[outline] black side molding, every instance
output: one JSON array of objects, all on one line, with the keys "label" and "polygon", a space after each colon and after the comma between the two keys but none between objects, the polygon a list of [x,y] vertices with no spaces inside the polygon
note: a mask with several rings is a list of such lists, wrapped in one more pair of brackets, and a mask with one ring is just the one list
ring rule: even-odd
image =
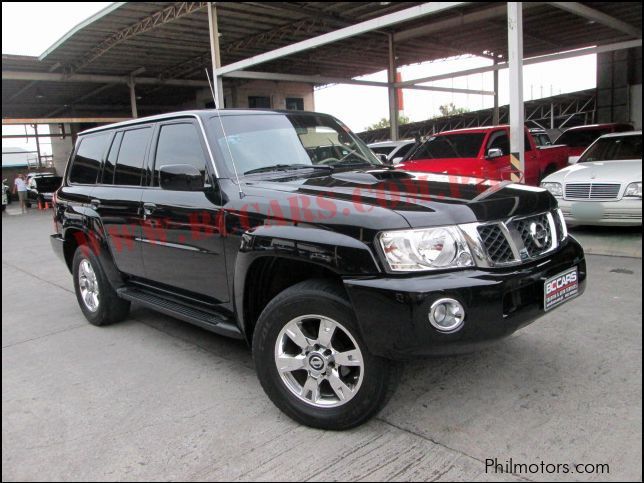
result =
[{"label": "black side molding", "polygon": [[124,299],[141,304],[154,310],[179,319],[213,332],[222,335],[240,340],[244,338],[241,332],[234,321],[222,315],[212,312],[203,310],[180,303],[140,289],[129,287],[117,289],[118,296]]}]

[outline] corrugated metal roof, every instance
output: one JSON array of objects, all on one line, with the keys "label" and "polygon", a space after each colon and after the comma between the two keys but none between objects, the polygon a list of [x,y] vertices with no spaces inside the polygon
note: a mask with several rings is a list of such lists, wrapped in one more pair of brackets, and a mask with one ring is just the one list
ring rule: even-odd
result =
[{"label": "corrugated metal roof", "polygon": [[[210,66],[209,35],[206,2],[132,2],[113,4],[73,29],[43,54],[40,59],[3,55],[3,70],[52,71],[125,76],[138,69],[144,69],[144,76],[168,79],[205,79],[204,67]],[[420,4],[420,2],[217,2],[222,60],[224,65],[386,14]],[[388,58],[388,44],[385,32],[372,32],[256,66],[253,70],[294,74],[354,77],[386,69]],[[47,115],[79,98],[87,97],[73,108],[78,112],[97,113],[92,107],[108,103],[112,114],[129,112],[128,87],[115,85],[91,94],[101,85],[82,83],[3,81],[3,116],[22,117]],[[546,4],[524,3],[524,53],[525,57],[630,39],[629,35]],[[506,14],[500,14],[475,23],[442,29],[398,43],[396,53],[399,65],[439,59],[459,54],[485,55],[488,51],[505,58],[507,54]],[[140,110],[147,114],[161,111],[166,106],[178,105],[193,98],[194,88],[137,86]],[[387,32],[402,32],[452,19],[465,18],[468,14],[499,8],[503,2],[472,2],[458,8],[398,25]],[[642,8],[640,2],[585,2],[584,4],[640,29]],[[39,97],[33,94],[39,88]]]}]

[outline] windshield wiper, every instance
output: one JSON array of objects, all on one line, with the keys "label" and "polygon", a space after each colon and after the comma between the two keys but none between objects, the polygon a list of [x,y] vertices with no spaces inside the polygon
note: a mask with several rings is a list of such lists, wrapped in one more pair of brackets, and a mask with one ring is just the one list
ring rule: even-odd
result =
[{"label": "windshield wiper", "polygon": [[254,169],[244,172],[244,175],[266,172],[283,170],[308,169],[322,169],[326,171],[333,171],[333,166],[321,165],[295,164],[276,164],[274,165],[266,166]]}]

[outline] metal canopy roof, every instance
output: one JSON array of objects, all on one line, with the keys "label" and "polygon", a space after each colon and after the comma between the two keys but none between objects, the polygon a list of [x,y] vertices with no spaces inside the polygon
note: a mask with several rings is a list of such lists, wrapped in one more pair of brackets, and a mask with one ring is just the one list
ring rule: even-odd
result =
[{"label": "metal canopy roof", "polygon": [[[113,4],[73,29],[39,58],[3,55],[3,117],[50,117],[73,114],[129,115],[129,92],[125,79],[133,73],[148,80],[146,84],[137,82],[138,110],[144,114],[163,112],[193,101],[195,86],[182,85],[177,80],[205,80],[204,67],[211,65],[207,2],[134,2]],[[254,71],[350,78],[388,69],[388,33],[394,34],[398,66],[464,54],[507,58],[507,22],[504,2],[472,2],[429,16],[398,24],[383,31],[374,31],[255,66]],[[421,4],[417,2],[217,2],[222,66],[364,21]],[[588,2],[577,4],[618,20],[619,26],[567,11],[552,3],[524,3],[524,56],[528,57],[594,45],[602,45],[641,37],[641,2]],[[26,80],[4,76],[12,71],[94,76],[103,75],[120,77],[122,82]],[[242,83],[240,79],[225,79],[226,83]],[[168,85],[173,79],[177,85]]]}]

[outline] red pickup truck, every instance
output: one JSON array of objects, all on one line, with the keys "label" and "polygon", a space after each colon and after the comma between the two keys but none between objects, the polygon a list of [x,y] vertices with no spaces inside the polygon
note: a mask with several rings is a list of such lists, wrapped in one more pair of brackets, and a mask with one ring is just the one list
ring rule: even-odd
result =
[{"label": "red pickup truck", "polygon": [[[407,170],[431,172],[498,180],[511,180],[511,173],[516,172],[510,163],[509,125],[471,128],[443,132],[431,137],[410,154],[399,166]],[[568,165],[568,147],[560,145],[538,146],[526,128],[525,133],[525,176],[523,181],[527,184],[537,186],[544,177]]]}]

